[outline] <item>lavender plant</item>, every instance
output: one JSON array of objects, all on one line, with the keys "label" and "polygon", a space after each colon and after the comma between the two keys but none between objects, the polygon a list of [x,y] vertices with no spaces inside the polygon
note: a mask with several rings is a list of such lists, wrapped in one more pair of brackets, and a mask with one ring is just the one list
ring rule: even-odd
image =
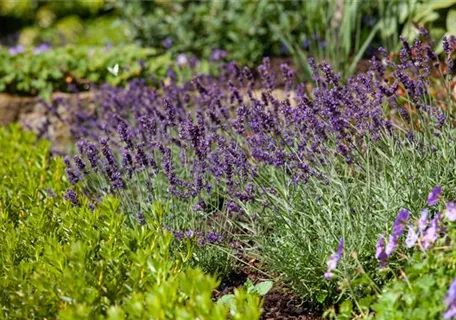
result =
[{"label": "lavender plant", "polygon": [[[155,198],[165,203],[174,215],[166,217],[165,224],[180,237],[198,234],[197,239],[216,244],[233,245],[244,254],[257,255],[270,270],[279,273],[306,299],[324,302],[334,296],[335,287],[322,278],[328,253],[342,235],[349,250],[356,245],[361,263],[369,268],[377,264],[370,253],[377,237],[394,218],[390,213],[406,206],[412,211],[420,206],[424,190],[435,184],[446,186],[456,177],[450,169],[455,164],[454,129],[451,112],[454,108],[448,84],[451,68],[444,72],[444,65],[432,51],[428,34],[423,31],[422,36],[411,44],[402,39],[403,46],[397,61],[390,59],[384,49],[372,62],[369,72],[351,77],[344,83],[326,62],[309,61],[315,86],[310,92],[305,84],[294,82],[294,72],[284,64],[279,75],[272,72],[267,57],[257,71],[258,80],[249,68],[241,68],[234,63],[226,65],[217,79],[203,74],[183,85],[177,84],[172,69],[169,74],[171,81],[158,89],[151,88],[141,81],[134,81],[126,88],[103,86],[98,93],[97,110],[92,114],[72,109],[72,117],[62,119],[69,123],[75,137],[80,138],[77,156],[68,165],[67,171],[70,182],[81,184],[86,194],[94,199],[113,192],[121,199],[122,211],[141,224]],[[444,41],[448,65],[456,48],[454,37]],[[402,217],[387,252],[396,248],[392,245],[404,230]],[[434,86],[441,86],[447,93],[441,98],[428,94]]]}]

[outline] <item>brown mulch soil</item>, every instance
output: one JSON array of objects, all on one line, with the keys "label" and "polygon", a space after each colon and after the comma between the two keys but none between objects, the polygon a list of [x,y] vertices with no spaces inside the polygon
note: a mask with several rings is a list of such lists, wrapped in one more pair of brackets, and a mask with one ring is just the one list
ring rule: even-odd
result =
[{"label": "brown mulch soil", "polygon": [[[260,319],[267,320],[322,320],[321,315],[322,312],[313,306],[303,304],[299,297],[293,293],[288,293],[283,289],[279,287],[274,287],[264,298],[262,318]],[[259,276],[247,268],[245,270],[230,274],[222,280],[218,289],[214,293],[214,299],[218,299],[222,296],[233,292],[234,288],[242,286],[249,277],[254,283],[260,282]]]},{"label": "brown mulch soil", "polygon": [[262,320],[283,320],[287,319],[300,320],[321,320],[321,312],[316,311],[312,306],[303,305],[298,297],[293,295],[278,291],[276,292],[272,291],[266,295],[263,306]]}]

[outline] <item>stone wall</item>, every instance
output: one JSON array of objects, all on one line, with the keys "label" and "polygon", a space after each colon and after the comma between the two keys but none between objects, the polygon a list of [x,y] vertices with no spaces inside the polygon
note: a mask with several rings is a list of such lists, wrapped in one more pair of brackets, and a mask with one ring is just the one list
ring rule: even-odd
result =
[{"label": "stone wall", "polygon": [[[37,133],[41,133],[48,118],[47,135],[45,136],[51,140],[58,151],[63,151],[72,139],[69,131],[69,127],[56,116],[51,113],[39,97],[23,97],[0,93],[0,125],[7,125],[14,122],[20,123],[25,128],[30,129]],[[78,94],[56,93],[52,95],[51,100],[58,99],[62,99],[71,105],[71,109],[75,110],[81,108],[89,112],[93,112],[95,108],[94,101],[94,92],[83,92]],[[57,112],[64,120],[71,116],[68,110],[63,104],[59,104]]]}]

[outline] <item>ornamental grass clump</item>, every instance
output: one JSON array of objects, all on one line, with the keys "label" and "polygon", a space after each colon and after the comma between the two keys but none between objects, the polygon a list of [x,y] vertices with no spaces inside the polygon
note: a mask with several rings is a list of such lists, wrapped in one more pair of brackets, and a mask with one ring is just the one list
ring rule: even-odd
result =
[{"label": "ornamental grass clump", "polygon": [[[413,44],[405,41],[398,57],[390,56],[383,49],[371,62],[370,70],[343,81],[327,63],[310,60],[313,85],[296,82],[292,70],[284,64],[279,75],[272,71],[269,59],[265,59],[255,72],[232,63],[225,65],[219,77],[201,75],[184,84],[178,84],[172,71],[159,89],[149,87],[142,81],[132,81],[127,88],[103,86],[97,94],[97,109],[91,114],[78,109],[71,110],[72,116],[65,118],[78,141],[78,156],[85,165],[71,161],[69,168],[74,172],[67,177],[93,199],[106,194],[116,194],[121,200],[122,209],[134,224],[140,221],[136,214],[150,215],[150,205],[157,199],[165,203],[174,214],[165,217],[164,225],[177,233],[188,231],[218,234],[229,249],[234,242],[245,252],[258,257],[270,270],[279,274],[306,299],[327,303],[335,297],[335,286],[322,277],[326,269],[325,261],[339,238],[343,237],[347,251],[356,248],[360,263],[366,268],[376,269],[378,265],[370,250],[395,218],[391,213],[406,207],[413,213],[422,206],[425,190],[437,184],[445,187],[456,177],[451,169],[456,163],[453,117],[454,106],[449,86],[450,72],[433,51],[428,34],[424,32]],[[406,228],[406,219],[401,219],[392,237],[378,244],[380,262],[395,250],[397,240]],[[455,48],[450,38],[445,56],[451,57]],[[346,272],[356,272],[357,266],[346,265]],[[437,95],[431,94],[436,88],[445,93]],[[433,239],[429,229],[429,243]]]}]

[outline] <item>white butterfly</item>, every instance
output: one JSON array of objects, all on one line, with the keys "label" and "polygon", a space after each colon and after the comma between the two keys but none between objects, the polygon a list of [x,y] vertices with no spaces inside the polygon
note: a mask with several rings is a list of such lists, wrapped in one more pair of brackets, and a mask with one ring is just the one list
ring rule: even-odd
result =
[{"label": "white butterfly", "polygon": [[117,76],[119,72],[119,65],[117,64],[113,67],[109,67],[107,68],[109,72],[113,74],[115,76]]}]

